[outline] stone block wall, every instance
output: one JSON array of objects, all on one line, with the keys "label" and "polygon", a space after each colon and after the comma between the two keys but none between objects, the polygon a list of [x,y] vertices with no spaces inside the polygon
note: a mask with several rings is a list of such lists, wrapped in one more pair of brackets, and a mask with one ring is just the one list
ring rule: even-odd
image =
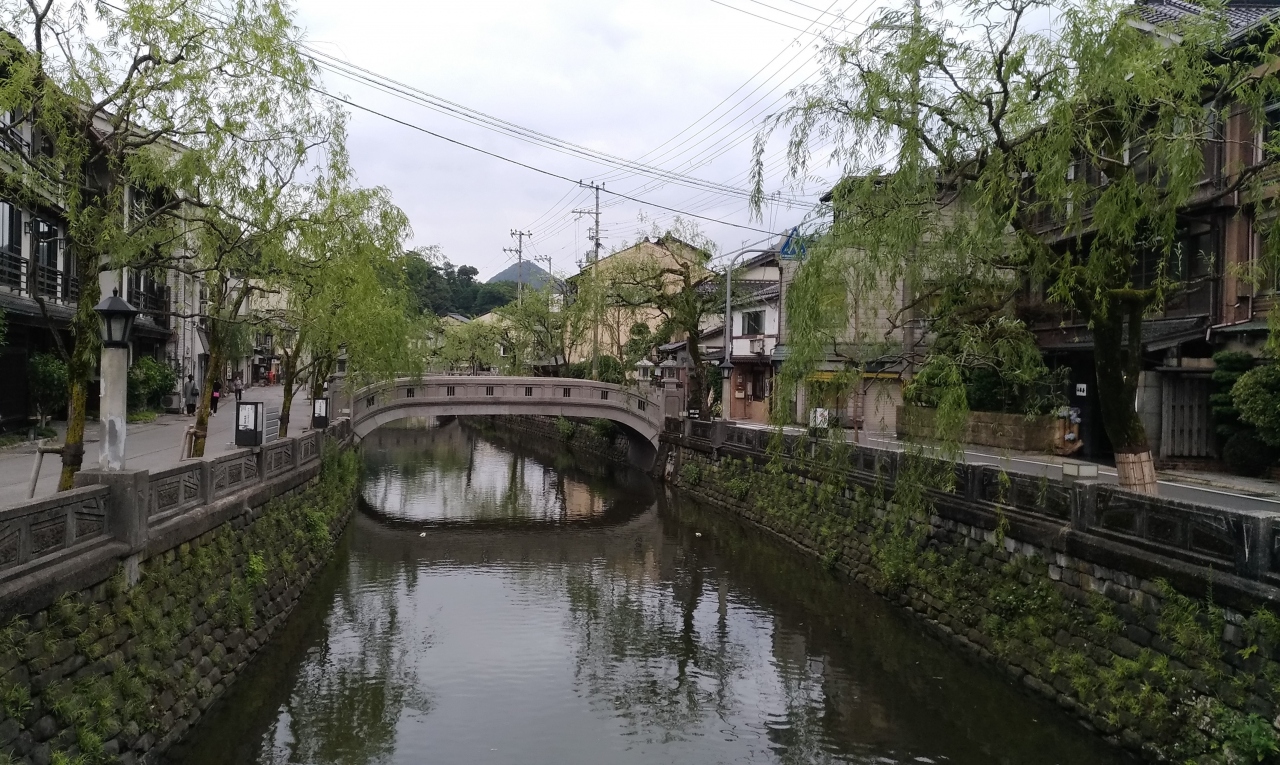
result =
[{"label": "stone block wall", "polygon": [[258,490],[262,503],[241,502],[239,509],[212,526],[192,517],[193,536],[173,530],[162,539],[183,540],[165,549],[152,549],[140,556],[134,572],[122,561],[109,577],[85,587],[62,592],[50,603],[33,612],[7,617],[0,625],[0,763],[77,764],[151,762],[188,731],[238,676],[286,618],[313,575],[329,561],[329,555],[354,506],[359,468],[355,453],[331,448],[309,480],[285,486],[273,496]]},{"label": "stone block wall", "polygon": [[944,496],[926,503],[924,512],[909,512],[895,500],[920,494],[895,495],[888,484],[849,480],[834,466],[796,460],[780,461],[731,449],[665,436],[664,472],[667,480],[695,497],[764,527],[821,559],[832,570],[859,581],[919,616],[938,637],[996,668],[1031,693],[1045,696],[1105,738],[1150,760],[1183,763],[1275,762],[1280,750],[1280,620],[1274,615],[1280,602],[1277,588],[1083,535],[1068,524],[1045,523],[1009,510]]},{"label": "stone block wall", "polygon": [[630,465],[630,446],[627,440],[621,433],[621,427],[604,420],[609,429],[602,430],[605,426],[596,427],[592,420],[543,416],[481,416],[462,418],[467,421],[500,430],[507,433],[528,436],[548,442],[561,444],[577,455],[584,455],[622,465]]}]

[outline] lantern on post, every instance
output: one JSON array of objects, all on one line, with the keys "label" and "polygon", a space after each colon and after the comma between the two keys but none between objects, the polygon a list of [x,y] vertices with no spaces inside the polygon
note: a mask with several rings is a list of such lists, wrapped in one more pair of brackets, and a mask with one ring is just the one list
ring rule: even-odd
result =
[{"label": "lantern on post", "polygon": [[110,348],[127,348],[130,338],[134,322],[139,312],[127,302],[118,296],[118,290],[113,290],[112,295],[102,300],[93,309],[99,316],[101,324],[100,330],[103,346]]},{"label": "lantern on post", "polygon": [[138,311],[119,296],[116,289],[93,308],[100,318],[100,329],[102,341],[100,415],[101,429],[99,463],[102,470],[123,470],[125,465],[125,446],[127,411],[127,380],[129,356],[129,340]]}]

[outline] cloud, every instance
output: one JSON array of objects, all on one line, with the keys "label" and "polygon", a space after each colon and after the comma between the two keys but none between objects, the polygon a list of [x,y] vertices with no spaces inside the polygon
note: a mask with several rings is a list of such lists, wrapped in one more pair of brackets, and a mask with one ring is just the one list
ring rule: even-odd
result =
[{"label": "cloud", "polygon": [[[786,89],[814,70],[813,48],[790,44],[796,33],[703,0],[620,0],[608,3],[555,0],[534,3],[503,0],[463,3],[380,0],[301,0],[298,19],[317,48],[429,92],[538,131],[622,157],[640,158],[704,178],[746,187],[752,118],[778,108]],[[350,151],[362,184],[387,186],[414,224],[414,245],[439,244],[452,262],[476,265],[484,278],[506,267],[512,228],[535,229],[534,252],[552,256],[557,271],[571,270],[585,248],[586,221],[576,226],[570,211],[590,195],[568,184],[461,148],[357,110],[350,125]],[[355,101],[455,139],[576,179],[607,179],[606,188],[739,223],[749,223],[745,202],[652,182],[508,138],[326,73],[326,82]],[[648,227],[637,222],[643,207],[604,195],[606,246],[624,245]],[[773,78],[758,77],[720,109],[741,101],[725,120],[708,119],[662,147],[745,83],[781,51]],[[726,250],[763,236],[746,230],[706,223],[704,228]],[[765,229],[787,226],[804,213],[800,209],[766,222]],[[651,208],[647,211],[661,223],[671,215]],[[689,169],[718,154],[708,165]]]}]

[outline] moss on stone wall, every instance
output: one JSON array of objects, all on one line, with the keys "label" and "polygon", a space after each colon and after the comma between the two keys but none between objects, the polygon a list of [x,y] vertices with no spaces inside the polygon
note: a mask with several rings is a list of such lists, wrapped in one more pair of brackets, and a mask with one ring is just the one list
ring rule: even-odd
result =
[{"label": "moss on stone wall", "polygon": [[736,512],[808,549],[831,568],[846,573],[924,617],[937,632],[996,665],[1033,692],[1047,696],[1115,742],[1153,759],[1183,763],[1280,762],[1280,661],[1280,620],[1265,608],[1246,615],[1179,593],[1163,580],[1149,581],[1008,538],[1007,522],[998,510],[993,530],[977,528],[939,517],[927,487],[947,487],[954,474],[931,459],[900,459],[892,490],[879,483],[869,489],[846,481],[844,446],[834,445],[817,457],[759,462],[679,447],[672,479],[690,493]]},{"label": "moss on stone wall", "polygon": [[128,587],[123,567],[112,579],[84,591],[67,593],[43,612],[11,619],[0,633],[0,763],[81,765],[149,759],[182,736],[237,675],[287,615],[309,578],[326,560],[353,507],[359,472],[358,456],[328,445],[317,480],[141,564],[137,583]]}]

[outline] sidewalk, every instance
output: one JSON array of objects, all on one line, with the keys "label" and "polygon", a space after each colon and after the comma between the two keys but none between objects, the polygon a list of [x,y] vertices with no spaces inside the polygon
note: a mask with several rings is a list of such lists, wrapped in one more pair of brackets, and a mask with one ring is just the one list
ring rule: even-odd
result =
[{"label": "sidewalk", "polygon": [[[126,467],[132,469],[161,470],[178,464],[185,428],[195,422],[193,416],[161,414],[153,423],[127,425]],[[28,484],[36,456],[34,442],[0,450],[0,508],[26,501]],[[230,394],[220,405],[219,414],[210,418],[205,455],[214,456],[233,449],[233,430],[235,415],[234,394]],[[35,496],[39,497],[54,494],[61,469],[60,455],[45,454]],[[283,387],[278,386],[246,388],[243,397],[245,401],[260,401],[278,406],[283,401]],[[99,422],[87,422],[84,468],[97,468],[98,462]],[[301,391],[294,399],[292,415],[294,423],[299,423],[304,427],[309,424],[309,401]],[[59,431],[58,443],[65,431],[65,422],[57,422],[54,427]],[[301,428],[291,427],[293,434],[301,433]]]}]

